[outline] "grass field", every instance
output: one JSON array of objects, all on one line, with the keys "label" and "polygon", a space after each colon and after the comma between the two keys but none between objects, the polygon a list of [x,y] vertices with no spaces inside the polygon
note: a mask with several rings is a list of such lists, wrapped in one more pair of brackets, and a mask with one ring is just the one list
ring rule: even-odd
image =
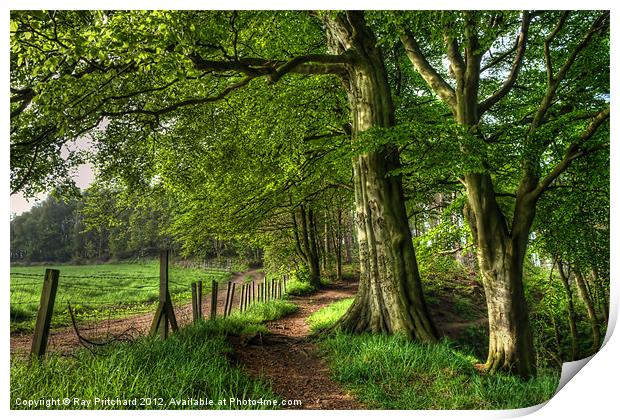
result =
[{"label": "grass field", "polygon": [[[159,292],[159,261],[141,263],[129,263],[86,265],[32,266],[11,267],[10,286],[10,305],[11,331],[28,331],[33,329],[39,303],[45,268],[56,268],[60,270],[60,275],[53,321],[53,327],[70,325],[70,319],[67,309],[67,303],[71,303],[75,313],[81,317],[95,317],[101,315],[108,317],[115,317],[151,311],[157,301]],[[172,298],[177,302],[183,302],[191,299],[191,283],[202,279],[204,294],[209,292],[212,280],[225,281],[230,278],[230,273],[206,271],[200,269],[171,266],[169,268],[169,287]]]}]

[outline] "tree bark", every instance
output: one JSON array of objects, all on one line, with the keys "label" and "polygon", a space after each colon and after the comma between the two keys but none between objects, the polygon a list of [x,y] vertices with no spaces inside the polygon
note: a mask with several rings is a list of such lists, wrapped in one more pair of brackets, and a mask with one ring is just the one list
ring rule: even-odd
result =
[{"label": "tree bark", "polygon": [[[341,318],[336,327],[358,333],[367,331],[374,332],[401,333],[412,339],[428,342],[436,342],[437,334],[428,312],[424,299],[411,235],[408,226],[401,177],[388,174],[400,166],[398,153],[395,148],[387,146],[379,149],[363,153],[353,159],[353,171],[356,209],[355,222],[359,244],[360,266],[360,286],[354,301],[347,313]],[[332,49],[351,52],[354,57],[343,80],[345,85],[352,114],[352,141],[359,141],[361,133],[375,127],[391,127],[394,123],[393,106],[382,57],[372,33],[366,25],[361,12],[347,12],[325,20]]]},{"label": "tree bark", "polygon": [[586,281],[580,270],[575,270],[575,277],[580,296],[586,308],[592,331],[593,342],[592,347],[592,353],[596,353],[599,349],[601,344],[601,339],[600,326],[589,291],[587,287]]},{"label": "tree bark", "polygon": [[310,208],[307,212],[304,205],[300,205],[298,210],[301,228],[299,233],[301,236],[301,240],[297,239],[298,243],[300,243],[302,249],[301,254],[309,270],[310,276],[309,281],[312,286],[316,288],[320,288],[320,264],[317,246],[316,243],[316,236],[314,233],[314,226],[313,213]]},{"label": "tree bark", "polygon": [[335,243],[334,243],[336,254],[336,276],[337,280],[342,280],[342,209],[339,207],[337,210],[337,216],[335,236]]},{"label": "tree bark", "polygon": [[469,174],[465,177],[471,214],[469,220],[475,224],[472,230],[476,236],[478,261],[485,291],[489,322],[489,349],[485,367],[489,372],[504,371],[515,373],[523,377],[535,376],[535,365],[532,334],[529,325],[528,314],[523,287],[523,265],[529,230],[534,214],[531,208],[525,207],[517,214],[512,233],[508,232],[506,221],[496,201],[491,179],[488,174]]},{"label": "tree bark", "polygon": [[570,361],[577,360],[577,344],[578,336],[574,306],[573,296],[572,291],[570,287],[569,280],[569,276],[564,270],[564,266],[562,262],[558,260],[558,266],[560,277],[566,292],[568,307],[568,315],[569,327],[571,335],[571,357]]}]

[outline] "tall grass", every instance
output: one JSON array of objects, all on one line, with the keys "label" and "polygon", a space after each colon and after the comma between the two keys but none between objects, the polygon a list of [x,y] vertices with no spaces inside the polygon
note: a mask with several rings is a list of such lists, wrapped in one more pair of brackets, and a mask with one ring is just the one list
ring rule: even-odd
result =
[{"label": "tall grass", "polygon": [[[506,409],[526,407],[539,404],[551,398],[556,390],[559,379],[557,372],[542,371],[536,379],[524,380],[517,377],[502,374],[488,375],[481,374],[473,367],[479,361],[471,354],[455,349],[448,340],[432,345],[416,343],[398,335],[391,336],[370,334],[354,335],[338,332],[319,337],[319,347],[326,357],[334,378],[353,393],[367,408],[394,409]],[[350,304],[350,298],[323,308],[308,319],[311,329],[317,330],[333,325]]]},{"label": "tall grass", "polygon": [[[224,335],[260,331],[262,322],[280,317],[295,310],[294,304],[280,300],[257,305],[245,313],[234,313],[230,318],[204,321],[175,333],[165,340],[154,338],[143,338],[131,343],[111,345],[95,356],[84,349],[71,357],[52,355],[42,360],[26,360],[15,357],[11,362],[11,409],[26,408],[17,401],[30,400],[43,400],[71,398],[70,404],[50,407],[69,409],[87,408],[110,409],[126,408],[167,409],[213,408],[218,409],[250,409],[273,408],[273,405],[246,405],[243,400],[279,400],[265,381],[252,379],[237,367],[230,365],[227,357],[231,350]],[[152,403],[144,406],[94,406],[96,398],[107,398]],[[189,400],[209,399],[214,401],[213,406],[179,405],[172,400]],[[91,402],[91,406],[85,407],[74,403],[74,398]]]},{"label": "tall grass", "polygon": [[315,333],[330,327],[342,316],[353,302],[353,298],[346,298],[348,299],[343,299],[331,304],[312,314],[307,320],[311,331]]},{"label": "tall grass", "polygon": [[285,294],[291,296],[302,296],[310,294],[314,292],[315,288],[307,281],[300,280],[295,278],[292,278],[287,282]]}]

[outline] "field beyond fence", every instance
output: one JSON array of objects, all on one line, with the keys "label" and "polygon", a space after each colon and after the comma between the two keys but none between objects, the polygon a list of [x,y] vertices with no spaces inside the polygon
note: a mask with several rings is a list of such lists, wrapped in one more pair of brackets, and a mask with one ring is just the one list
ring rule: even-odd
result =
[{"label": "field beyond fence", "polygon": [[[161,260],[131,264],[63,265],[56,268],[60,272],[47,343],[50,351],[69,352],[81,345],[93,348],[113,342],[131,340],[153,332],[153,322],[162,300],[162,272],[160,268]],[[231,263],[222,266],[203,264],[173,264],[168,266],[166,280],[168,295],[174,311],[173,322],[167,315],[163,317],[169,327],[184,326],[198,319],[229,315],[233,310],[245,311],[255,303],[281,297],[286,283],[272,279],[265,281],[264,275],[258,269],[242,273],[231,273]],[[11,353],[22,353],[29,349],[41,300],[45,268],[40,266],[32,267],[19,266],[11,268]]]}]

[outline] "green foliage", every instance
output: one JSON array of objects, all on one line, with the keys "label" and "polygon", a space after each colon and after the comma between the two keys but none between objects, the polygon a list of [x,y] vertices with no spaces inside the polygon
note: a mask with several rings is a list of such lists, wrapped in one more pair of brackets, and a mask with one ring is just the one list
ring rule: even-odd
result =
[{"label": "green foliage", "polygon": [[309,279],[309,272],[308,268],[304,264],[297,269],[291,272],[289,278],[287,282],[286,291],[286,295],[291,296],[301,296],[310,294],[314,292],[315,288],[310,284]]},{"label": "green foliage", "polygon": [[214,335],[236,335],[260,333],[268,333],[267,328],[262,323],[273,320],[278,319],[295,312],[298,309],[296,305],[286,300],[278,299],[266,302],[258,303],[250,307],[245,312],[234,311],[226,318],[219,317],[214,320],[210,320],[205,323],[205,330]]},{"label": "green foliage", "polygon": [[[537,362],[541,366],[558,366],[561,361],[571,361],[571,339],[569,325],[568,297],[556,270],[551,271],[547,268],[535,266],[528,260],[525,265],[524,276],[525,291],[530,311],[530,320],[534,338]],[[577,349],[576,359],[584,358],[592,355],[592,337],[591,326],[587,318],[587,312],[582,300],[578,298],[577,287],[573,282],[572,286],[573,304],[576,317],[577,337]]]},{"label": "green foliage", "polygon": [[[53,355],[43,359],[26,360],[15,358],[11,361],[10,379],[11,389],[11,409],[26,408],[15,404],[17,398],[29,400],[71,397],[71,404],[53,408],[76,409],[84,408],[107,409],[141,408],[152,409],[260,409],[262,406],[242,406],[236,403],[229,404],[229,398],[274,399],[278,398],[265,382],[251,378],[238,367],[230,366],[227,356],[232,350],[222,335],[215,334],[211,324],[204,322],[184,329],[165,340],[144,338],[132,343],[117,344],[106,347],[95,355],[83,350],[77,353],[71,358]],[[73,403],[73,397],[92,401],[97,397],[102,398],[137,399],[138,405],[142,398],[156,399],[163,404],[140,407],[102,406],[82,407]],[[173,405],[171,399],[214,399],[214,407],[187,406]],[[218,400],[226,400],[227,405],[218,405]]]}]

